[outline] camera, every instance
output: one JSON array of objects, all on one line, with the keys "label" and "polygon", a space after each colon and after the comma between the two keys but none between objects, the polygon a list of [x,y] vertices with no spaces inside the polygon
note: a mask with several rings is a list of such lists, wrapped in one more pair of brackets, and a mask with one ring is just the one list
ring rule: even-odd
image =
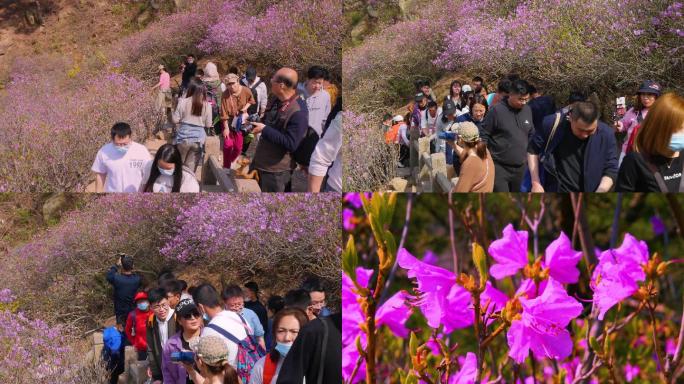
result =
[{"label": "camera", "polygon": [[170,357],[172,362],[182,362],[193,363],[195,355],[194,352],[188,351],[180,351],[178,352],[172,352]]},{"label": "camera", "polygon": [[251,123],[258,122],[259,122],[259,115],[255,113],[256,114],[251,114],[247,117],[246,121],[242,121],[240,127],[240,131],[244,132],[246,134],[250,134],[254,127]]},{"label": "camera", "polygon": [[248,115],[247,121],[248,123],[259,122],[260,119],[259,114],[255,113],[253,114]]},{"label": "camera", "polygon": [[448,131],[443,131],[438,133],[438,138],[441,139],[451,141],[456,141],[457,137],[457,133],[456,132]]}]

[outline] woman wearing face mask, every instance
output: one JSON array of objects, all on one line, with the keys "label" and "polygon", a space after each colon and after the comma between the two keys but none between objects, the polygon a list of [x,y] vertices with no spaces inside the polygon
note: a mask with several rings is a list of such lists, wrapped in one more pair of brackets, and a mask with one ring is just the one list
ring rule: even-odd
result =
[{"label": "woman wearing face mask", "polygon": [[183,165],[180,153],[176,146],[171,144],[165,144],[158,149],[154,159],[146,169],[146,182],[143,186],[143,192],[167,193],[170,192],[193,193],[199,192],[200,188],[195,176],[192,171]]},{"label": "woman wearing face mask", "polygon": [[149,308],[149,303],[147,295],[145,292],[138,292],[134,297],[134,301],[136,304],[136,309],[130,313],[129,313],[126,324],[125,331],[127,338],[133,347],[134,346],[137,352],[139,361],[146,360],[147,356],[147,349],[146,328],[148,320],[152,313]]},{"label": "woman wearing face mask", "polygon": [[293,308],[286,308],[277,312],[273,320],[273,334],[275,335],[276,345],[268,354],[257,361],[252,369],[249,384],[275,384],[283,362],[299,331],[308,321],[306,314],[299,309]]},{"label": "woman wearing face mask", "polygon": [[162,363],[162,371],[165,384],[193,384],[192,377],[196,375],[191,363],[185,364],[174,360],[171,355],[175,352],[189,352],[193,351],[197,344],[201,333],[202,325],[202,317],[192,299],[187,298],[180,301],[176,307],[176,318],[179,331],[169,339],[163,348]]},{"label": "woman wearing face mask", "polygon": [[659,84],[653,81],[647,80],[641,86],[637,94],[637,101],[635,106],[627,111],[622,119],[615,123],[615,129],[619,132],[626,132],[626,138],[621,148],[621,152],[619,158],[619,163],[621,163],[627,153],[631,152],[634,148],[634,143],[637,133],[651,108],[661,93],[662,88]]},{"label": "woman wearing face mask", "polygon": [[669,93],[662,96],[653,104],[634,141],[634,150],[626,155],[620,167],[615,191],[622,192],[684,192],[684,184],[682,175],[684,171],[684,159],[681,155],[684,150],[684,98],[673,93]]}]

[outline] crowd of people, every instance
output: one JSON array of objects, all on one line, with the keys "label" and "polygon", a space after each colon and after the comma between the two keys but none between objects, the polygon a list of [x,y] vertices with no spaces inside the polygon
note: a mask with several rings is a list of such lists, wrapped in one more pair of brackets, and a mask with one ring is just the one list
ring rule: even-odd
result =
[{"label": "crowd of people", "polygon": [[119,375],[124,372],[124,352],[127,345],[133,346],[137,353],[137,360],[147,362],[149,383],[156,384],[224,384],[341,383],[341,313],[332,313],[326,306],[326,291],[319,279],[312,277],[305,279],[299,288],[288,291],[282,296],[272,294],[263,305],[258,283],[248,282],[242,286],[227,283],[220,292],[212,284],[204,283],[189,287],[185,281],[178,279],[170,271],[160,274],[155,285],[145,290],[142,277],[135,272],[131,255],[118,254],[116,264],[108,270],[106,277],[113,287],[114,310],[117,326],[104,329],[103,358],[111,374],[110,383],[117,383]]},{"label": "crowd of people", "polygon": [[615,113],[608,119],[601,119],[599,105],[582,92],[573,91],[563,107],[557,108],[554,100],[517,75],[510,75],[498,82],[497,92],[488,93],[481,77],[474,77],[469,84],[454,80],[440,105],[428,80],[418,80],[415,84],[417,93],[410,104],[406,115],[384,114],[382,125],[386,143],[399,146],[399,167],[409,167],[411,131],[417,136],[430,138],[430,153],[443,153],[458,180],[452,189],[456,192],[673,192],[684,191],[684,162],[679,154],[684,148],[684,98],[672,92],[666,94],[661,85],[651,80],[644,81],[638,89],[634,106],[628,109],[623,103],[616,104]]},{"label": "crowd of people", "polygon": [[[219,144],[223,154],[223,167],[229,169],[233,163],[249,164],[263,192],[290,192],[293,171],[299,167],[307,174],[307,190],[311,192],[328,191],[341,192],[341,154],[342,136],[341,95],[326,68],[314,65],[307,69],[305,81],[300,81],[297,71],[287,67],[277,70],[267,82],[258,75],[256,68],[249,66],[241,76],[238,69],[232,66],[222,78],[215,63],[208,61],[200,70],[193,55],[188,55],[181,66],[182,78],[177,98],[173,97],[170,75],[163,64],[158,67],[160,81],[152,88],[157,92],[156,105],[161,114],[170,116],[175,126],[172,142],[161,147],[153,159],[145,146],[132,140],[132,130],[126,122],[118,122],[111,128],[111,142],[100,148],[91,167],[96,179],[95,192],[199,192],[200,187],[195,174],[204,162],[207,136],[219,135]],[[248,150],[251,144],[256,146],[253,157],[249,159]]]}]

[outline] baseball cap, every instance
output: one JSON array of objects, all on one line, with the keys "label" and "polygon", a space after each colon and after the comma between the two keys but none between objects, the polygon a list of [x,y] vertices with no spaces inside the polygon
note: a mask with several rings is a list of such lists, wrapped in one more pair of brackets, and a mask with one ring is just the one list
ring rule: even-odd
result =
[{"label": "baseball cap", "polygon": [[401,115],[396,115],[395,117],[394,115],[393,121],[395,122],[399,122],[404,121],[404,117]]},{"label": "baseball cap", "polygon": [[177,314],[182,317],[194,312],[199,314],[199,311],[193,300],[190,298],[187,298],[180,300],[175,309]]},{"label": "baseball cap", "polygon": [[637,93],[643,93],[654,94],[658,96],[660,96],[662,89],[662,88],[657,82],[650,80],[645,80],[641,85]]},{"label": "baseball cap", "polygon": [[463,93],[468,92],[472,92],[472,90],[471,86],[466,84],[467,85],[463,85],[462,90]]},{"label": "baseball cap", "polygon": [[416,102],[420,102],[422,100],[426,97],[424,93],[420,92],[421,93],[416,94],[414,98],[414,99]]},{"label": "baseball cap", "polygon": [[219,362],[228,360],[228,348],[226,342],[221,337],[208,335],[210,336],[206,336],[200,337],[199,341],[196,347],[196,355],[201,358],[204,363],[211,366],[220,366]]}]

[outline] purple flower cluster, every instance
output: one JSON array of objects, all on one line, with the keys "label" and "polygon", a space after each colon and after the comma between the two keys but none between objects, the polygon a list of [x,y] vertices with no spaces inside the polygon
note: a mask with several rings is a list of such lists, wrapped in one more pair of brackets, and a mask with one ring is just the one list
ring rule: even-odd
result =
[{"label": "purple flower cluster", "polygon": [[154,115],[154,99],[142,82],[123,74],[109,73],[94,74],[82,72],[74,77],[69,77],[66,72],[70,64],[63,59],[46,57],[39,60],[18,60],[15,64],[5,95],[0,100],[0,118],[3,122],[3,128],[0,132],[0,178],[3,182],[3,188],[14,192],[47,191],[83,191],[90,179],[90,167],[99,147],[110,140],[109,132],[112,125],[119,121],[129,122],[134,131],[134,138],[139,140],[145,137],[145,127]]}]

